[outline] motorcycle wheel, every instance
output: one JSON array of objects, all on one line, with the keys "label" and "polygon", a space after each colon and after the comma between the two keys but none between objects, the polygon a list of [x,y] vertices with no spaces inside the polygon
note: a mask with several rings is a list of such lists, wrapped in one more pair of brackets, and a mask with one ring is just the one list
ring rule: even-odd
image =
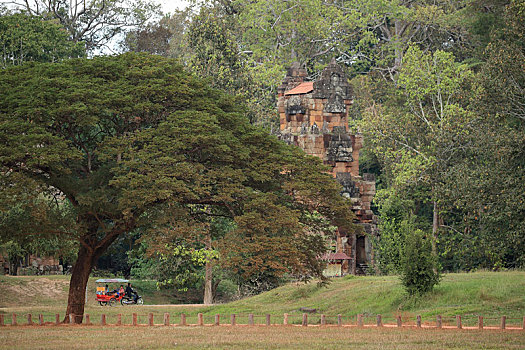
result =
[{"label": "motorcycle wheel", "polygon": [[109,300],[109,306],[111,307],[115,306],[116,302],[117,301],[113,298]]},{"label": "motorcycle wheel", "polygon": [[122,306],[128,305],[128,299],[123,297],[121,300],[121,305],[124,305]]},{"label": "motorcycle wheel", "polygon": [[107,304],[107,302],[99,301],[100,306],[106,306]]},{"label": "motorcycle wheel", "polygon": [[140,296],[137,301],[138,306],[139,305],[143,305],[143,303],[144,303],[142,298]]}]

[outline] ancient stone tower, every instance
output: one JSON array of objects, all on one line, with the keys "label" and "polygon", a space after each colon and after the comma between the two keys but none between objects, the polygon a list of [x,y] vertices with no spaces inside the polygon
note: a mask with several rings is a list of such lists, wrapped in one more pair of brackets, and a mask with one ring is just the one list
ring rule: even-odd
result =
[{"label": "ancient stone tower", "polygon": [[371,209],[371,202],[375,192],[375,180],[372,174],[359,175],[359,151],[362,146],[362,136],[358,134],[350,134],[348,130],[348,120],[349,108],[352,103],[352,90],[342,69],[334,60],[322,72],[320,77],[315,81],[305,81],[307,75],[305,69],[301,69],[297,63],[291,66],[282,84],[278,89],[278,100],[277,105],[280,118],[280,131],[282,140],[300,147],[308,154],[317,156],[332,167],[332,174],[343,186],[342,195],[351,199],[358,223],[363,226],[365,234],[357,235],[338,231],[334,241],[333,252],[328,255],[332,268],[338,264],[341,273],[364,274],[369,264],[373,263],[373,255],[370,237],[377,234],[376,219]]}]

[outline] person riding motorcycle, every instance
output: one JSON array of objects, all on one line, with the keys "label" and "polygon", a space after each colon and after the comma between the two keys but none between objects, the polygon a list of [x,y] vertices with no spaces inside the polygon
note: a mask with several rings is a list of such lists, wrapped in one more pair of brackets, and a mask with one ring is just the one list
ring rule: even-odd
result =
[{"label": "person riding motorcycle", "polygon": [[131,283],[128,283],[128,284],[125,291],[128,298],[132,298],[134,303],[137,303],[138,295],[138,293],[131,287]]}]

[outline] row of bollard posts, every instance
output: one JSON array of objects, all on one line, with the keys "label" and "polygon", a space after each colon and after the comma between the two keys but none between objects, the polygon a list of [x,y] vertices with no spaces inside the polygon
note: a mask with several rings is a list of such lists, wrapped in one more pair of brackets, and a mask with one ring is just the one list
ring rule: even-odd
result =
[{"label": "row of bollard posts", "polygon": [[[463,329],[463,324],[461,315],[455,315],[456,329]],[[361,328],[364,327],[364,314],[357,314],[357,327]],[[376,327],[384,327],[382,314],[376,315]],[[443,328],[443,319],[441,315],[437,315],[435,328]],[[237,326],[237,314],[230,314],[230,326]],[[180,317],[180,326],[187,326],[187,316],[183,312]],[[203,313],[197,314],[197,326],[204,326]],[[499,328],[506,329],[507,317],[501,316]],[[303,312],[301,326],[308,326],[308,314]],[[154,313],[148,313],[148,326],[154,326]],[[170,326],[170,317],[169,313],[164,313],[164,326]],[[483,316],[478,316],[478,329],[484,329],[484,320]],[[132,313],[132,326],[138,326],[138,314]],[[326,315],[322,314],[320,317],[320,326],[327,326]],[[271,326],[271,314],[265,314],[265,326]],[[17,320],[17,314],[13,313],[11,319],[11,325],[14,326],[18,325]],[[417,315],[416,320],[416,327],[421,329],[422,325],[421,315]],[[248,325],[254,326],[254,314],[248,314]],[[76,315],[70,313],[67,319],[70,324],[74,324]],[[289,325],[289,314],[285,312],[283,319],[283,325]],[[102,314],[100,320],[100,325],[104,326],[107,325],[106,315]],[[27,314],[27,325],[34,325],[32,314]],[[43,314],[38,314],[38,325],[45,325]],[[90,315],[85,313],[84,318],[85,324],[91,325]],[[116,325],[122,325],[122,314],[117,314]],[[342,315],[337,315],[337,326],[343,326]],[[5,315],[0,313],[0,326],[5,326]],[[402,319],[399,314],[396,318],[397,327],[402,327]],[[214,325],[220,326],[220,315],[216,313]],[[60,315],[55,313],[55,325],[60,325]],[[523,318],[522,329],[525,330],[525,315]]]},{"label": "row of bollard posts", "polygon": [[[148,326],[154,326],[154,317],[153,313],[148,313]],[[204,325],[203,314],[199,313],[197,316],[197,325],[202,326]],[[138,326],[138,315],[134,312],[132,315],[132,326]],[[170,317],[169,313],[165,313],[163,325],[170,326]],[[107,319],[106,314],[101,314],[100,324],[104,326],[107,325]],[[91,325],[91,321],[90,314],[84,314],[84,324]],[[122,325],[122,314],[117,314],[115,325],[119,326]],[[183,312],[181,315],[180,325],[185,326],[187,325],[186,316]],[[308,326],[308,314],[303,313],[302,326]],[[74,324],[76,315],[72,314],[68,314],[68,324]],[[270,326],[271,324],[271,314],[265,314],[265,325]],[[230,323],[233,327],[237,324],[236,319],[236,314],[231,314]],[[254,314],[248,314],[248,325],[254,325]],[[33,325],[32,314],[27,314],[27,325]],[[285,313],[283,323],[285,325],[289,325],[289,314]],[[17,315],[12,313],[12,320],[11,325],[17,325]],[[337,325],[342,327],[342,315],[337,315]],[[215,325],[220,326],[220,316],[218,313],[215,317]],[[321,325],[326,325],[326,317],[323,313],[320,320]],[[4,325],[5,316],[0,313],[0,326]],[[44,326],[44,319],[42,314],[39,314],[39,324]],[[55,314],[55,323],[56,325],[60,324],[60,318],[59,314]],[[380,321],[380,314],[378,318]]]}]

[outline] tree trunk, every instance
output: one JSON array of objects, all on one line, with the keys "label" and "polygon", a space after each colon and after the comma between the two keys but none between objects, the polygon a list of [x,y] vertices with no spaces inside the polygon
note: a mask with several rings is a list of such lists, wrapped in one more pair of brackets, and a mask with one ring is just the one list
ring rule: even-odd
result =
[{"label": "tree trunk", "polygon": [[403,53],[403,49],[401,43],[400,37],[399,36],[400,32],[400,28],[402,24],[401,20],[396,20],[394,24],[395,38],[396,43],[395,46],[394,69],[397,76],[397,72],[400,68],[402,64]]},{"label": "tree trunk", "polygon": [[351,255],[349,256],[353,259],[351,261],[350,272],[353,276],[354,275],[356,274],[357,252],[357,236],[354,232],[354,234],[352,234]]},{"label": "tree trunk", "polygon": [[217,289],[221,281],[221,279],[217,279],[213,282],[212,287],[212,301],[215,301],[217,298]]},{"label": "tree trunk", "polygon": [[206,263],[205,272],[205,282],[204,295],[204,299],[203,301],[205,305],[208,305],[213,304],[212,277],[213,279],[212,272],[212,266],[211,261],[207,261]]},{"label": "tree trunk", "polygon": [[[86,296],[86,288],[91,271],[97,260],[109,247],[124,230],[116,228],[112,231],[107,233],[102,239],[98,241],[93,239],[98,231],[98,224],[93,220],[87,225],[90,227],[89,232],[84,238],[84,242],[90,242],[91,250],[85,245],[80,245],[79,252],[75,263],[72,269],[69,289],[68,304],[64,321],[67,322],[68,314],[75,314],[74,322],[81,324],[83,318]],[[127,226],[128,230],[134,228],[131,226]]]},{"label": "tree trunk", "polygon": [[70,282],[67,308],[65,317],[63,322],[67,323],[69,318],[69,314],[75,314],[74,322],[79,324],[82,323],[85,304],[85,293],[90,273],[96,261],[96,257],[93,251],[89,251],[86,247],[81,246],[78,255],[77,260],[73,267]]},{"label": "tree trunk", "polygon": [[9,262],[10,268],[10,275],[15,276],[17,275],[19,263],[20,260],[18,258],[15,260],[13,260]]},{"label": "tree trunk", "polygon": [[[204,296],[203,301],[204,304],[207,305],[213,304],[213,286],[212,282],[213,278],[213,267],[211,259],[208,257],[206,261],[205,270]],[[211,249],[211,234],[208,232],[206,239],[206,247],[209,252]]]},{"label": "tree trunk", "polygon": [[439,224],[439,220],[438,207],[436,200],[433,203],[433,216],[432,237],[432,254],[437,257],[437,240]]}]

